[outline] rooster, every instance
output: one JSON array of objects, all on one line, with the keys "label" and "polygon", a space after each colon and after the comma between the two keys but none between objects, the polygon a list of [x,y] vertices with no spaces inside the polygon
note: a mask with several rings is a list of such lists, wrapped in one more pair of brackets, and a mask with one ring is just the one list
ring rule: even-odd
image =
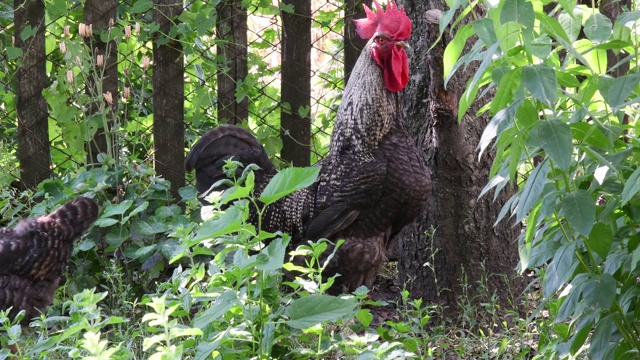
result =
[{"label": "rooster", "polygon": [[[405,12],[391,1],[385,12],[375,0],[376,13],[365,5],[366,18],[355,20],[356,30],[360,37],[369,40],[356,63],[344,92],[336,117],[328,155],[315,165],[321,168],[318,180],[308,188],[300,190],[271,205],[262,219],[263,228],[268,231],[280,230],[291,234],[295,245],[324,238],[334,241],[346,240],[324,270],[327,275],[339,274],[329,292],[334,293],[353,291],[363,284],[371,288],[379,267],[387,258],[387,248],[403,227],[414,220],[425,206],[431,191],[431,179],[420,153],[405,128],[399,93],[407,85],[409,78],[408,56],[404,49],[411,32],[411,23]],[[216,182],[227,177],[222,168],[226,160],[232,159],[245,163],[254,163],[263,169],[256,173],[256,190],[260,191],[276,172],[264,149],[253,135],[244,129],[230,125],[221,125],[207,133],[193,146],[187,157],[186,166],[188,171],[195,170],[197,191],[204,193]]]},{"label": "rooster", "polygon": [[27,325],[30,319],[42,312],[51,304],[61,276],[65,270],[71,254],[73,244],[96,219],[98,215],[98,205],[92,200],[82,196],[67,203],[49,215],[20,221],[14,228],[0,228],[0,310],[6,310],[11,307],[10,317],[14,318],[23,309],[26,313],[21,325]]}]

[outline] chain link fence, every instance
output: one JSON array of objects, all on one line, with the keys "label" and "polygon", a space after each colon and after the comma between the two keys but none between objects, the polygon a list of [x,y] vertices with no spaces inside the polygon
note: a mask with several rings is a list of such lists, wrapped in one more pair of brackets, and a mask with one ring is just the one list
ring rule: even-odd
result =
[{"label": "chain link fence", "polygon": [[252,130],[276,163],[303,165],[315,162],[325,154],[334,117],[344,84],[345,68],[344,43],[350,41],[344,19],[354,15],[345,9],[362,8],[354,1],[344,0],[282,1],[253,0],[201,1],[61,1],[57,0],[12,2],[1,0],[0,5],[0,43],[7,51],[0,53],[0,184],[18,183],[32,187],[50,175],[87,166],[121,164],[155,166],[157,172],[179,186],[184,182],[184,154],[195,140],[219,123],[234,123]]}]

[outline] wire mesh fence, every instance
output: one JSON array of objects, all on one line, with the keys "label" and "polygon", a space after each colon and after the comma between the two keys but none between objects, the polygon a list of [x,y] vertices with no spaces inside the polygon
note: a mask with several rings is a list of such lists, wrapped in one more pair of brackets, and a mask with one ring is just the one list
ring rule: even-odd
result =
[{"label": "wire mesh fence", "polygon": [[[173,181],[184,176],[183,158],[190,145],[205,132],[223,122],[238,124],[252,130],[276,163],[299,163],[299,158],[313,163],[326,153],[333,118],[344,86],[345,64],[345,19],[353,15],[344,10],[362,7],[351,0],[276,1],[258,0],[194,1],[107,0],[97,1],[1,1],[0,6],[0,43],[7,51],[0,53],[0,184],[5,185],[18,180],[31,187],[50,175],[87,166],[109,166],[124,162],[153,164],[159,173]],[[300,124],[306,133],[299,134]]]}]

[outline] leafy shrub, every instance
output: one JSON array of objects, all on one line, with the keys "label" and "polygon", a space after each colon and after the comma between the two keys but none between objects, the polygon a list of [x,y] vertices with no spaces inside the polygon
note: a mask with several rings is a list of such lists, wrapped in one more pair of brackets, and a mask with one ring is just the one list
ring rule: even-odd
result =
[{"label": "leafy shrub", "polygon": [[[527,227],[519,239],[520,269],[539,269],[545,309],[550,313],[551,329],[540,338],[541,351],[547,356],[572,357],[585,352],[592,358],[637,358],[640,354],[640,316],[638,278],[640,274],[640,236],[639,230],[640,196],[640,152],[638,110],[640,76],[637,72],[638,32],[639,12],[622,12],[616,19],[610,19],[599,9],[567,2],[556,5],[537,1],[507,0],[498,2],[481,2],[486,8],[486,16],[463,25],[446,48],[444,60],[448,67],[447,79],[464,65],[473,62],[480,63],[460,101],[459,118],[463,116],[480,90],[495,92],[495,96],[482,110],[492,116],[479,145],[481,155],[493,143],[497,154],[491,170],[492,179],[482,193],[495,188],[496,195],[509,182],[515,182],[519,174],[524,174],[520,189],[502,209],[500,220],[508,214],[516,221],[526,221]],[[465,8],[457,1],[443,17],[442,31],[458,11],[463,8],[463,17],[477,3]],[[468,39],[474,43],[466,54],[459,57]]]}]

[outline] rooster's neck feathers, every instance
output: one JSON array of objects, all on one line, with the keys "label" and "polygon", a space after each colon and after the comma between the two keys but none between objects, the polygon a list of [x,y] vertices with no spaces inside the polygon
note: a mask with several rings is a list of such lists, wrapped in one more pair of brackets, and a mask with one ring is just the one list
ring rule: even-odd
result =
[{"label": "rooster's neck feathers", "polygon": [[388,134],[394,123],[402,123],[398,118],[402,113],[400,106],[398,94],[387,90],[384,82],[382,69],[374,62],[370,49],[373,39],[366,45],[354,67],[344,91],[343,98],[339,107],[331,140],[331,154],[337,155],[343,151],[353,151],[348,149],[355,148],[355,152],[360,153],[367,157],[378,148],[380,141]]}]

